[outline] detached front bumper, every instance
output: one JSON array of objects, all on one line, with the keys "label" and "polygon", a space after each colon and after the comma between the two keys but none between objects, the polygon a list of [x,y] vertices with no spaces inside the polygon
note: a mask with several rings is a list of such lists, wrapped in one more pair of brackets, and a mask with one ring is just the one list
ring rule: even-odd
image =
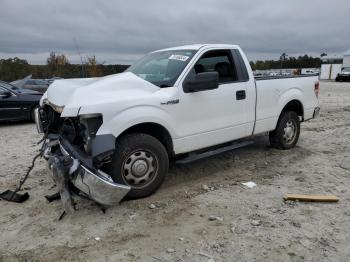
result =
[{"label": "detached front bumper", "polygon": [[[98,169],[94,166],[92,158],[78,150],[76,146],[73,145],[59,135],[53,134],[49,134],[44,146],[44,156],[47,160],[54,158],[58,160],[52,162],[62,161],[62,159],[69,160],[69,165],[67,168],[67,163],[56,165],[59,166],[65,166],[65,170],[61,170],[61,173],[68,177],[68,179],[74,187],[78,189],[91,199],[102,205],[109,206],[119,203],[130,190],[130,187],[125,185],[115,183],[109,175]],[[114,145],[114,140],[109,139],[109,135],[105,136],[100,136],[94,140],[93,154],[96,153],[96,155],[105,151],[111,149],[110,144]],[[35,120],[38,132],[40,133],[44,133],[43,120],[42,112],[37,108],[35,111]]]},{"label": "detached front bumper", "polygon": [[[115,183],[109,175],[100,170],[93,171],[88,168],[82,164],[80,159],[75,158],[73,155],[77,155],[77,152],[68,152],[72,150],[72,148],[65,148],[63,144],[69,143],[67,141],[63,141],[58,139],[59,140],[48,142],[44,152],[44,156],[49,159],[50,157],[61,156],[69,157],[72,161],[70,166],[68,168],[68,175],[69,179],[73,185],[91,199],[102,205],[109,206],[114,205],[120,202],[130,190],[130,187],[125,185]],[[56,150],[52,154],[52,147],[55,146]]]}]

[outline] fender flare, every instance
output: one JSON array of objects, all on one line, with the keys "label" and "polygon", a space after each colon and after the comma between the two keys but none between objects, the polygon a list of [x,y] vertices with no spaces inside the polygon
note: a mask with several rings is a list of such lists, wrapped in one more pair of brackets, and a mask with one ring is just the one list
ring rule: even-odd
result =
[{"label": "fender flare", "polygon": [[176,135],[171,127],[171,122],[174,122],[171,117],[167,112],[163,110],[158,107],[152,106],[136,106],[124,110],[116,115],[106,123],[102,125],[97,134],[112,134],[116,139],[126,130],[134,126],[145,123],[152,123],[157,124],[161,126],[168,131],[172,139],[176,138]]}]

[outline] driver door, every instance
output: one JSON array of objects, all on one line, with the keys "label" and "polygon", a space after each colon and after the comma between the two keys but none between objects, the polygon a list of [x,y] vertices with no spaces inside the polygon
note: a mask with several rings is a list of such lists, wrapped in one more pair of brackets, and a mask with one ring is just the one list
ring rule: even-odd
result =
[{"label": "driver door", "polygon": [[198,60],[185,79],[193,78],[194,74],[217,71],[219,75],[219,87],[216,89],[190,93],[181,92],[180,97],[180,102],[181,106],[177,107],[177,128],[176,132],[180,135],[180,139],[175,139],[174,144],[176,153],[182,153],[219,144],[241,138],[247,136],[247,116],[246,109],[247,105],[246,92],[247,85],[245,81],[239,81],[232,57],[231,50],[212,50],[204,53]]}]

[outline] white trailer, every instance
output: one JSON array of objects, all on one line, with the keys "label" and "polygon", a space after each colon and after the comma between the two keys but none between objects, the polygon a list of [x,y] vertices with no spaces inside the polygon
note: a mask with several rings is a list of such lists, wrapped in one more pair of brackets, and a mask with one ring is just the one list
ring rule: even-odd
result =
[{"label": "white trailer", "polygon": [[326,56],[321,58],[322,63],[321,66],[320,79],[323,80],[334,80],[339,73],[341,72],[343,60],[342,57],[336,56]]},{"label": "white trailer", "polygon": [[345,68],[350,68],[350,49],[344,54],[342,67]]}]

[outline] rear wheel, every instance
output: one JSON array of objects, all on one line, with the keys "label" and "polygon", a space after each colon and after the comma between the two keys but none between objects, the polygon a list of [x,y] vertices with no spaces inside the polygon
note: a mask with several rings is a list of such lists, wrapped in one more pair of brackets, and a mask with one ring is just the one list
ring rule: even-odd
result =
[{"label": "rear wheel", "polygon": [[136,133],[123,136],[116,143],[116,148],[110,168],[110,174],[115,182],[127,185],[131,187],[131,189],[125,198],[132,199],[146,197],[153,193],[159,188],[163,181],[168,170],[169,163],[167,151],[161,142],[155,138],[149,135],[141,133]]},{"label": "rear wheel", "polygon": [[292,111],[284,111],[281,115],[275,130],[270,132],[269,137],[271,146],[280,149],[288,149],[293,148],[296,144],[298,140],[300,133],[300,123],[299,118],[296,112]]}]

